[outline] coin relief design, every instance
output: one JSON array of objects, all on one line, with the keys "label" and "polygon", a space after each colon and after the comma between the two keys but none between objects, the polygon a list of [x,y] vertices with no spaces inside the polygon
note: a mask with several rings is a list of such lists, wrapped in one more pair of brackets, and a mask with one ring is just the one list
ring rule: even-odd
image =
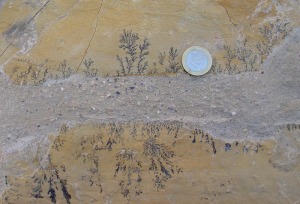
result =
[{"label": "coin relief design", "polygon": [[184,52],[182,59],[182,63],[185,70],[189,73],[193,75],[203,75],[207,73],[210,69],[212,65],[212,58],[210,54],[207,50],[203,48],[198,46],[193,46],[195,47],[191,47]]}]

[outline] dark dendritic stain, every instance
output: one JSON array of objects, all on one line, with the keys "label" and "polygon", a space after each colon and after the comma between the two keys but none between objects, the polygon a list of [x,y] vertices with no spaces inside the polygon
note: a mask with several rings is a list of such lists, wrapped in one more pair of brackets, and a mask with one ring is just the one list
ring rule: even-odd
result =
[{"label": "dark dendritic stain", "polygon": [[51,157],[49,156],[48,158],[49,164],[46,168],[43,167],[40,169],[41,173],[37,172],[32,178],[35,184],[34,188],[32,190],[32,194],[31,194],[34,198],[41,199],[46,197],[47,196],[42,196],[43,191],[42,190],[43,186],[47,183],[49,184],[49,189],[47,192],[48,197],[51,201],[53,204],[57,203],[57,194],[59,187],[67,203],[69,204],[71,199],[71,195],[69,193],[67,189],[67,180],[65,179],[61,179],[59,172],[55,165],[52,164]]},{"label": "dark dendritic stain", "polygon": [[209,141],[209,135],[207,134],[205,134],[205,143],[207,144],[211,143]]},{"label": "dark dendritic stain", "polygon": [[[233,48],[228,45],[224,45],[225,54],[224,58],[226,59],[224,72],[229,74],[233,74],[243,72],[255,71],[256,70],[255,65],[256,67],[257,58],[257,54],[256,56],[250,47],[249,47],[247,39],[246,39],[241,43],[239,44],[234,46]],[[216,67],[213,67],[212,72],[217,72]],[[241,65],[245,66],[243,70],[240,69],[240,65]]]},{"label": "dark dendritic stain", "polygon": [[[123,143],[124,141],[122,134],[124,134],[125,128],[129,128],[133,140],[139,135],[146,139],[144,143],[144,149],[143,154],[147,160],[146,161],[139,159],[142,155],[137,154],[137,150],[126,148],[121,150],[116,156],[116,161],[114,177],[119,180],[119,186],[123,197],[129,201],[132,197],[141,195],[143,191],[140,187],[140,185],[143,180],[142,175],[143,167],[143,163],[148,163],[149,168],[149,172],[153,172],[156,178],[152,179],[154,187],[159,190],[165,187],[168,179],[172,178],[173,174],[182,172],[181,168],[178,167],[173,164],[172,159],[175,154],[171,148],[164,144],[157,143],[155,138],[160,137],[162,129],[166,129],[168,135],[171,134],[176,138],[183,123],[176,121],[159,122],[154,121],[154,122],[145,123],[139,130],[139,134],[138,135],[137,125],[126,123],[120,124],[114,122],[102,125],[99,129],[103,129],[107,131],[107,135],[109,138],[107,144],[101,150],[110,151],[112,150],[113,144]],[[84,142],[80,142],[83,146],[89,142],[84,139]],[[105,139],[101,137],[101,143],[105,143]],[[93,146],[96,151],[100,150],[97,146]],[[83,163],[87,158],[83,158]],[[80,155],[78,158],[84,156]]]},{"label": "dark dendritic stain", "polygon": [[[158,66],[159,66],[158,68],[162,70],[164,69],[165,73],[178,73],[183,71],[183,68],[180,62],[180,57],[178,51],[178,50],[171,46],[168,52],[168,57],[166,54],[166,52],[163,52],[159,53],[158,58],[158,62],[156,63],[155,61],[155,67]],[[167,58],[167,63],[165,62],[166,60],[166,56]]]},{"label": "dark dendritic stain", "polygon": [[248,153],[249,150],[248,147],[244,146],[243,149],[243,153],[246,153],[244,154]]},{"label": "dark dendritic stain", "polygon": [[121,68],[121,70],[117,70],[117,76],[125,76],[137,74],[139,75],[144,74],[145,70],[147,69],[148,65],[147,55],[149,55],[149,48],[151,44],[147,38],[143,38],[145,39],[139,45],[139,38],[140,40],[139,34],[132,31],[123,30],[123,32],[120,36],[119,43],[120,43],[119,48],[120,48],[125,51],[125,55],[126,56],[122,57],[118,55],[116,56]]},{"label": "dark dendritic stain", "polygon": [[123,30],[123,33],[120,34],[119,44],[119,48],[120,48],[126,53],[122,56],[116,54],[116,58],[119,63],[121,70],[116,70],[116,76],[121,76],[140,75],[144,74],[153,75],[157,74],[158,69],[165,70],[165,73],[178,73],[182,68],[179,55],[178,50],[171,46],[168,55],[168,62],[167,67],[165,62],[166,54],[165,52],[159,53],[158,58],[158,62],[153,62],[153,66],[149,68],[149,61],[148,57],[149,53],[149,49],[151,45],[149,40],[145,37],[140,43],[140,35],[132,30]]},{"label": "dark dendritic stain", "polygon": [[8,185],[8,178],[5,174],[5,185]]},{"label": "dark dendritic stain", "polygon": [[74,70],[68,63],[67,60],[64,60],[57,65],[53,66],[50,66],[46,63],[48,63],[48,59],[47,59],[42,63],[37,63],[32,61],[28,59],[16,59],[17,62],[21,62],[25,64],[26,69],[16,66],[13,68],[10,77],[14,82],[15,83],[19,85],[26,85],[28,84],[39,85],[43,84],[47,79],[54,80],[64,79],[68,78],[72,75],[77,73],[78,70]]},{"label": "dark dendritic stain", "polygon": [[225,143],[225,150],[226,152],[231,150],[231,144],[229,143]]},{"label": "dark dendritic stain", "polygon": [[199,136],[202,132],[199,128],[195,128],[193,132],[193,138],[194,136],[192,143],[196,143],[196,138],[198,134]]},{"label": "dark dendritic stain", "polygon": [[175,172],[179,173],[183,171],[182,170],[176,166],[174,166],[173,161],[172,163],[171,158],[175,156],[174,150],[172,152],[171,148],[162,143],[163,144],[158,144],[155,139],[156,138],[148,138],[144,143],[144,149],[143,153],[146,157],[150,157],[151,159],[151,164],[149,168],[149,171],[153,171],[155,175],[156,175],[154,180],[153,178],[154,185],[157,189],[158,190],[159,190],[165,187],[164,183],[169,179],[170,179]]},{"label": "dark dendritic stain", "polygon": [[66,186],[66,180],[60,180],[61,184],[61,189],[63,193],[63,195],[66,200],[68,204],[70,204],[71,195],[69,194]]},{"label": "dark dendritic stain", "polygon": [[[94,150],[92,155],[87,156],[80,154],[75,158],[80,159],[85,163],[92,158],[94,158],[98,151],[110,151],[114,148],[113,144],[123,144],[124,140],[123,135],[127,127],[134,141],[138,135],[144,138],[149,138],[144,141],[144,149],[143,154],[139,155],[135,149],[125,148],[120,151],[116,156],[116,163],[114,173],[114,177],[119,180],[120,191],[123,197],[129,201],[132,197],[141,195],[143,192],[140,186],[143,179],[142,175],[143,169],[143,163],[146,163],[146,166],[150,166],[148,170],[150,172],[157,176],[153,180],[153,186],[159,190],[165,187],[168,179],[172,178],[173,174],[182,172],[182,170],[173,164],[172,159],[175,154],[171,148],[164,144],[157,143],[155,138],[160,137],[161,131],[166,130],[168,135],[172,134],[175,138],[183,124],[182,122],[174,121],[162,122],[156,121],[152,122],[146,123],[137,131],[137,125],[128,123],[117,123],[113,122],[97,126],[100,130],[104,130],[108,133],[104,135],[101,134],[95,137],[89,138],[83,137],[80,143],[83,149],[88,149],[87,145],[92,144]],[[95,169],[98,167],[94,167],[93,175],[96,172],[100,173],[101,172]],[[99,143],[104,144],[101,148],[95,145]],[[91,186],[94,185],[94,178],[89,180],[91,181]],[[141,160],[141,155],[147,160]],[[97,177],[102,177],[99,173]]]},{"label": "dark dendritic stain", "polygon": [[63,79],[68,78],[73,74],[75,73],[69,65],[68,65],[66,60],[65,60],[59,64],[58,67],[58,71],[62,73],[62,77]]},{"label": "dark dendritic stain", "polygon": [[97,68],[92,68],[92,64],[95,62],[90,58],[89,59],[85,59],[83,63],[84,64],[84,68],[83,72],[85,73],[85,76],[90,77],[96,77],[98,75],[99,71]]},{"label": "dark dendritic stain", "polygon": [[[52,175],[56,177],[56,180],[58,180],[61,188],[61,190],[65,199],[68,204],[70,204],[71,195],[69,193],[66,186],[67,184],[67,180],[63,179],[61,179],[59,175],[58,170],[54,168],[54,175]],[[58,188],[58,186],[55,187]]]},{"label": "dark dendritic stain", "polygon": [[177,59],[179,54],[177,49],[174,49],[172,46],[169,51],[168,61],[169,65],[166,69],[166,72],[169,73],[175,73],[180,72],[178,71],[182,68],[178,60]]},{"label": "dark dendritic stain", "polygon": [[218,153],[217,152],[215,145],[215,143],[211,137],[211,143],[212,149],[214,154]]},{"label": "dark dendritic stain", "polygon": [[288,20],[279,17],[275,20],[267,23],[259,27],[259,32],[263,40],[258,42],[253,42],[257,44],[255,46],[249,43],[247,37],[242,41],[237,43],[232,46],[225,44],[223,47],[224,51],[225,69],[218,63],[216,58],[213,57],[212,67],[209,73],[215,73],[237,74],[243,72],[247,72],[258,71],[261,65],[266,59],[269,55],[274,47],[284,40],[292,30],[288,21]]},{"label": "dark dendritic stain", "polygon": [[[132,199],[131,198],[131,193],[132,191],[136,192],[133,194],[138,195],[142,194],[142,190],[140,186],[140,185],[142,181],[142,162],[136,159],[135,156],[137,152],[133,149],[125,149],[116,155],[116,158],[117,162],[114,176],[115,178],[119,175],[121,176],[121,180],[119,183],[119,185],[121,189],[121,192],[122,196],[128,200]],[[135,175],[136,177],[133,176]]]},{"label": "dark dendritic stain", "polygon": [[168,130],[168,134],[171,134],[172,131],[174,135],[175,140],[178,136],[179,131],[183,126],[183,122],[181,121],[166,121],[163,126]]},{"label": "dark dendritic stain", "polygon": [[[179,174],[183,172],[182,167],[175,164],[176,158],[176,142],[179,136],[182,138],[182,134],[187,135],[182,131],[188,131],[188,137],[193,145],[201,144],[207,147],[203,150],[212,154],[217,154],[217,146],[212,136],[207,133],[200,127],[195,125],[185,129],[182,121],[153,121],[143,123],[121,122],[110,122],[91,125],[95,132],[90,135],[79,136],[74,142],[80,146],[74,152],[70,161],[78,164],[82,164],[84,175],[80,175],[81,182],[85,182],[85,184],[100,194],[106,191],[105,182],[103,172],[110,171],[115,181],[118,185],[120,195],[129,203],[133,198],[143,194],[143,182],[151,178],[153,188],[159,191],[168,187],[168,182]],[[53,142],[51,154],[48,157],[48,165],[41,167],[31,178],[34,185],[31,191],[31,196],[39,200],[46,199],[54,203],[60,203],[62,199],[67,203],[71,203],[72,198],[68,189],[72,187],[67,184],[73,181],[67,176],[73,173],[67,164],[59,163],[53,163],[51,157],[56,154],[63,154],[65,149],[68,149],[68,137],[72,137],[72,133],[68,134],[70,130],[66,125],[62,125],[60,133]],[[112,165],[103,165],[101,155],[109,154],[113,153]],[[257,153],[261,145],[257,144],[256,146],[244,146],[245,153],[251,150]],[[129,141],[139,144],[144,149],[136,149],[128,144]],[[232,147],[230,143],[225,143],[225,151],[229,151]],[[162,137],[168,137],[170,142],[166,143],[161,142]],[[127,137],[128,133],[131,137]],[[47,188],[45,192],[42,191]]]},{"label": "dark dendritic stain", "polygon": [[61,138],[63,137],[59,136],[58,136],[56,140],[53,142],[52,147],[52,148],[57,150],[58,152],[60,149],[64,144],[65,140]]},{"label": "dark dendritic stain", "polygon": [[109,138],[106,144],[106,146],[108,150],[112,150],[113,143],[114,144],[116,144],[116,141],[113,139]]},{"label": "dark dendritic stain", "polygon": [[163,53],[159,53],[158,58],[158,62],[160,65],[164,65],[165,57],[166,57],[166,53],[164,51]]},{"label": "dark dendritic stain", "polygon": [[52,203],[56,203],[56,192],[54,188],[52,186],[52,179],[49,179],[48,184],[49,182],[49,188],[48,192],[49,198],[50,198]]},{"label": "dark dendritic stain", "polygon": [[204,138],[205,138],[205,144],[210,144],[213,152],[215,154],[217,153],[216,146],[214,141],[213,138],[208,135],[208,133],[203,133],[205,132],[198,127],[193,127],[192,130],[193,128],[192,135],[193,133],[193,138],[192,143],[196,143],[197,139],[196,139],[198,135],[200,138],[200,143],[202,143]]},{"label": "dark dendritic stain", "polygon": [[287,129],[289,131],[293,131],[300,130],[300,124],[290,123],[286,124],[285,124],[280,127],[283,129]]},{"label": "dark dendritic stain", "polygon": [[[264,24],[258,29],[263,41],[249,43],[247,38],[232,45],[224,44],[223,49],[223,57],[225,66],[221,66],[216,57],[213,57],[212,66],[209,72],[214,74],[218,73],[235,74],[246,72],[259,71],[261,65],[272,51],[274,47],[284,40],[292,30],[288,20],[279,17],[274,20]],[[151,44],[148,38],[141,39],[138,33],[124,29],[119,38],[119,48],[126,52],[122,55],[115,55],[121,69],[116,71],[115,75],[111,73],[102,74],[107,77],[112,76],[149,75],[153,75],[158,74],[159,69],[161,74],[166,73],[175,73],[182,72],[181,58],[177,49],[172,46],[168,51],[160,52],[154,62],[149,63],[149,51]],[[25,64],[21,67],[16,65],[9,76],[16,84],[23,85],[31,84],[36,85],[41,85],[48,79],[53,80],[66,79],[80,71],[71,67],[65,59],[57,65],[51,66],[48,63],[48,59],[41,63],[38,63],[28,59],[16,59],[16,62],[21,62]],[[92,67],[95,61],[89,57],[83,61],[83,73],[88,77],[96,77],[99,73],[99,69]],[[4,35],[10,36],[12,31],[17,29],[13,25]],[[17,30],[17,34],[21,31]],[[25,23],[21,22],[22,26]],[[21,30],[24,28],[20,26]]]},{"label": "dark dendritic stain", "polygon": [[264,25],[259,28],[259,31],[263,38],[263,40],[262,41],[257,43],[256,46],[258,52],[261,57],[261,65],[267,57],[271,52],[273,47],[279,43],[286,38],[291,31],[292,30],[289,23],[287,19],[284,19],[280,17],[277,17],[275,21],[271,21]]},{"label": "dark dendritic stain", "polygon": [[46,180],[46,178],[42,176],[43,177],[35,177],[34,175],[33,180],[34,178],[34,183],[37,185],[32,189],[32,193],[31,195],[35,198],[43,198],[42,194],[41,196],[42,190],[42,186]]}]

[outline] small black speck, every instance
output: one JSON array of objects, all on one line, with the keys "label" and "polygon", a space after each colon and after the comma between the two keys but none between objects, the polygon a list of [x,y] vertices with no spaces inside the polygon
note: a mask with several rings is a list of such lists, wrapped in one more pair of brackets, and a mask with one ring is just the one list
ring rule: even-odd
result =
[{"label": "small black speck", "polygon": [[264,74],[264,71],[261,71],[261,74]]},{"label": "small black speck", "polygon": [[225,150],[226,152],[230,150],[231,150],[231,144],[227,143],[225,145]]},{"label": "small black speck", "polygon": [[117,93],[115,94],[120,95],[120,92],[118,91],[115,92]]},{"label": "small black speck", "polygon": [[38,129],[40,126],[41,125],[37,125]]},{"label": "small black speck", "polygon": [[131,90],[136,89],[134,88],[136,87],[132,86],[128,88]]},{"label": "small black speck", "polygon": [[172,112],[178,112],[174,109],[176,108],[170,107],[168,107],[168,110]]},{"label": "small black speck", "polygon": [[243,152],[246,153],[248,152],[248,147],[247,149],[244,145],[243,150]]},{"label": "small black speck", "polygon": [[98,78],[95,79],[98,81]]},{"label": "small black speck", "polygon": [[240,144],[237,142],[234,144],[237,146]]}]

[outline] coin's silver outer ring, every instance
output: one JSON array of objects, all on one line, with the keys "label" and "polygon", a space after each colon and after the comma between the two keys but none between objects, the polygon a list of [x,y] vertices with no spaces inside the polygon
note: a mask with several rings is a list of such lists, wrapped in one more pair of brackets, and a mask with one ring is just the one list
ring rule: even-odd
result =
[{"label": "coin's silver outer ring", "polygon": [[[208,51],[206,49],[199,46],[194,46],[189,48],[184,52],[184,53],[182,57],[182,63],[185,70],[192,75],[198,76],[206,74],[210,69],[212,65],[212,57]],[[194,71],[189,68],[186,62],[187,56],[191,51],[195,51],[193,50],[199,50],[203,52],[207,56],[208,60],[208,64],[206,68],[200,71]]]}]

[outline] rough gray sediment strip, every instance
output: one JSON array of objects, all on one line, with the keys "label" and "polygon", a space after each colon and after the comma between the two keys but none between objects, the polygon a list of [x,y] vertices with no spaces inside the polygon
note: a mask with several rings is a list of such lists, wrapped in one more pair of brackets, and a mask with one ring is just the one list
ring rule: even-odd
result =
[{"label": "rough gray sediment strip", "polygon": [[[289,123],[300,123],[300,29],[296,29],[281,46],[276,49],[263,66],[264,75],[260,72],[252,73],[245,73],[234,75],[208,75],[201,77],[193,77],[186,74],[181,74],[175,77],[137,77],[115,78],[85,78],[78,75],[57,83],[48,82],[41,86],[17,86],[12,84],[5,78],[4,73],[0,74],[0,134],[1,154],[0,161],[3,165],[0,172],[1,179],[9,167],[7,159],[17,158],[31,161],[36,151],[36,144],[41,141],[47,144],[47,135],[56,132],[63,122],[71,125],[90,122],[102,122],[112,120],[121,121],[181,120],[187,124],[196,124],[217,138],[230,141],[235,140],[258,140],[276,137],[279,126]],[[0,183],[0,193],[4,186]]]}]

